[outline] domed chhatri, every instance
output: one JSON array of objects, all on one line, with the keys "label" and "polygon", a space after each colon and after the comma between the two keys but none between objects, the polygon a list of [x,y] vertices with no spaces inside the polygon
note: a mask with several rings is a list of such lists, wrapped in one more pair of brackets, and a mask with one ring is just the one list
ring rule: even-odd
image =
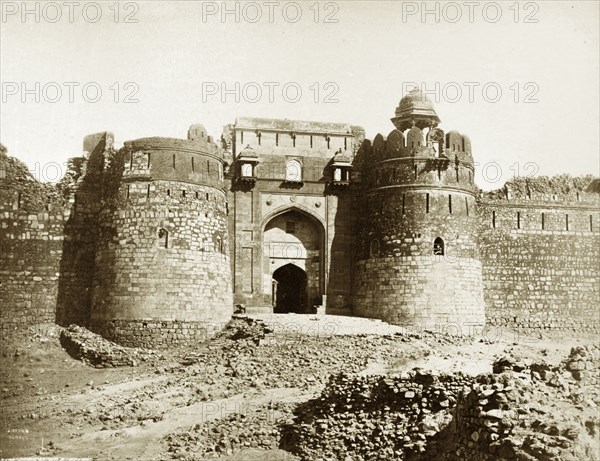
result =
[{"label": "domed chhatri", "polygon": [[420,90],[415,88],[410,93],[403,97],[395,111],[395,117],[391,119],[392,123],[402,132],[414,126],[423,129],[427,127],[436,127],[441,121],[435,111],[433,104]]}]

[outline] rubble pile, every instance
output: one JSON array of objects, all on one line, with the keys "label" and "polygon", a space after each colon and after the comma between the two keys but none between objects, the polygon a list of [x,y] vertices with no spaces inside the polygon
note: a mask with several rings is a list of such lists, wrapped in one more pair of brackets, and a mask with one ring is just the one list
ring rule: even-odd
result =
[{"label": "rubble pile", "polygon": [[220,340],[227,339],[235,341],[243,340],[257,345],[268,335],[273,333],[273,330],[269,327],[261,320],[248,317],[234,315],[232,319],[221,332],[217,334],[215,339]]},{"label": "rubble pile", "polygon": [[191,428],[167,436],[168,451],[174,458],[185,460],[209,459],[236,454],[245,449],[251,448],[265,450],[278,449],[281,438],[281,431],[280,427],[291,414],[293,409],[290,404],[272,403],[265,406],[256,407],[242,406],[239,412],[231,413],[235,408],[228,408],[229,414],[223,418],[205,422],[204,424],[197,424]]},{"label": "rubble pile", "polygon": [[[314,336],[299,333],[277,334],[261,320],[236,315],[233,320],[216,336],[196,350],[186,351],[179,363],[184,366],[199,366],[208,379],[226,378],[227,383],[218,394],[211,392],[211,398],[219,398],[243,392],[249,389],[284,388],[296,387],[302,389],[307,389],[326,384],[331,374],[344,370],[350,373],[358,373],[366,367],[368,362],[375,360],[390,362],[407,359],[412,360],[423,354],[414,346],[405,344],[413,340],[409,337],[392,335]],[[403,348],[400,353],[398,348],[401,343]]]},{"label": "rubble pile", "polygon": [[600,393],[598,375],[600,368],[600,349],[596,346],[573,348],[567,360],[556,366],[540,363],[526,365],[508,356],[503,357],[494,364],[494,373],[480,376],[467,392],[460,393],[452,427],[453,434],[439,434],[430,444],[421,461],[455,461],[467,459],[478,460],[565,461],[587,460],[592,461],[600,459],[598,452],[600,422],[597,409],[600,404]]},{"label": "rubble pile", "polygon": [[427,439],[435,435],[452,420],[451,410],[456,405],[458,393],[474,379],[461,374],[436,376],[417,369],[399,376],[353,376],[342,374],[332,377],[320,398],[302,404],[296,409],[294,422],[284,427],[282,445],[304,460],[329,459],[388,460],[402,460],[424,451],[427,444]]},{"label": "rubble pile", "polygon": [[148,361],[160,358],[160,356],[153,351],[141,349],[124,347],[116,344],[82,327],[75,325],[71,325],[67,328],[62,330],[60,337],[60,342],[64,349],[73,357],[98,368],[126,366],[137,366],[140,361]]}]

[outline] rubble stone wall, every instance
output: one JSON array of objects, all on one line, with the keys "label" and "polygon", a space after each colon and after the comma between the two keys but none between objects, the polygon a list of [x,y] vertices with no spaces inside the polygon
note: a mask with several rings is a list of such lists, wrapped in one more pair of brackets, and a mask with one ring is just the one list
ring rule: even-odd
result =
[{"label": "rubble stone wall", "polygon": [[29,326],[33,324],[54,323],[58,290],[58,283],[63,242],[63,227],[69,216],[69,211],[58,210],[33,213],[18,209],[16,202],[12,200],[17,195],[0,191],[2,202],[0,209],[0,307],[0,332],[4,335]]},{"label": "rubble stone wall", "polygon": [[592,203],[534,202],[518,199],[488,201],[480,204],[480,248],[482,264],[487,320],[491,325],[516,327],[526,329],[543,329],[599,332],[600,320],[598,316],[598,302],[600,295],[600,273],[598,269],[600,258],[600,209]]},{"label": "rubble stone wall", "polygon": [[438,157],[430,146],[403,147],[402,134],[396,130],[386,141],[380,134],[374,139],[372,149],[367,144],[359,156],[363,158],[362,190],[356,204],[360,211],[357,218],[357,247],[354,268],[354,313],[361,316],[379,318],[391,323],[419,328],[430,328],[460,334],[471,334],[476,326],[481,327],[485,322],[481,270],[478,251],[477,218],[472,159],[469,152],[448,151],[448,157]]},{"label": "rubble stone wall", "polygon": [[149,138],[130,142],[110,160],[111,167],[107,169],[103,197],[104,203],[100,214],[92,301],[91,328],[111,340],[132,346],[162,347],[206,338],[206,331],[213,331],[202,324],[223,324],[231,317],[233,310],[228,240],[226,195],[223,189],[222,162],[205,141],[179,140]]},{"label": "rubble stone wall", "polygon": [[382,319],[393,324],[405,325],[420,329],[428,328],[453,334],[471,335],[485,323],[481,274],[481,264],[478,260],[465,258],[444,259],[444,257],[428,256],[392,257],[374,258],[357,262],[355,268],[356,276],[358,280],[354,313],[360,316]]}]

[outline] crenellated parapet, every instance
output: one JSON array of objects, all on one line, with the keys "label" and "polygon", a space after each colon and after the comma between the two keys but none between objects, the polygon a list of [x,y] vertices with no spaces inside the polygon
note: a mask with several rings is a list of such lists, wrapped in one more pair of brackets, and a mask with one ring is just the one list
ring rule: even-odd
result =
[{"label": "crenellated parapet", "polygon": [[479,256],[476,201],[477,189],[474,183],[474,165],[469,138],[455,131],[445,134],[438,126],[440,121],[431,103],[419,92],[413,92],[403,98],[392,121],[396,127],[388,136],[377,134],[371,143],[364,142],[355,170],[359,171],[357,184],[359,213],[357,218],[356,281],[355,307],[360,315],[378,317],[397,324],[427,324],[454,323],[464,334],[470,325],[484,325],[483,289]]}]

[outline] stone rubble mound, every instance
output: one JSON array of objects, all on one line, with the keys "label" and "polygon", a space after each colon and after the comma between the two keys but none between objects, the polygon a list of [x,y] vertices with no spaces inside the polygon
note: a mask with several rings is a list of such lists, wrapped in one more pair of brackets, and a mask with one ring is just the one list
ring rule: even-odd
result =
[{"label": "stone rubble mound", "polygon": [[499,358],[494,364],[494,372],[473,377],[457,374],[436,374],[418,369],[398,375],[363,375],[344,373],[331,375],[320,396],[295,407],[276,404],[268,411],[244,412],[201,424],[168,437],[169,452],[178,459],[203,459],[202,456],[219,457],[237,453],[247,448],[272,449],[277,446],[305,460],[395,460],[418,461],[509,460],[522,461],[597,461],[600,424],[598,416],[600,351],[597,347],[578,347],[573,349],[567,359],[558,365],[543,363],[528,364],[510,354]]},{"label": "stone rubble mound", "polygon": [[437,376],[417,370],[398,376],[352,376],[345,374],[332,376],[321,397],[301,405],[296,409],[294,421],[283,429],[284,435],[281,445],[304,460],[402,460],[424,451],[428,439],[436,434],[452,420],[451,410],[455,407],[458,395],[464,387],[469,385],[473,378],[461,374]]},{"label": "stone rubble mound", "polygon": [[600,348],[587,346],[573,348],[568,358],[557,366],[541,363],[526,364],[513,357],[505,356],[494,362],[494,373],[479,376],[469,390],[461,393],[454,414],[454,419],[448,430],[437,435],[430,443],[419,461],[500,460],[536,461],[596,461],[600,459],[598,448],[600,441],[600,421],[597,408],[600,404],[599,374],[600,368]]},{"label": "stone rubble mound", "polygon": [[292,404],[275,403],[250,409],[246,407],[243,412],[233,413],[222,419],[217,419],[204,424],[197,424],[191,428],[167,436],[168,452],[178,459],[187,461],[216,458],[237,454],[246,449],[274,450],[279,447],[281,436],[281,427],[286,420],[285,418],[291,416]]},{"label": "stone rubble mound", "polygon": [[78,325],[71,325],[67,328],[63,329],[60,335],[60,342],[63,347],[72,357],[80,360],[92,366],[99,368],[130,366],[137,366],[140,361],[152,361],[160,358],[161,356],[153,351],[144,349],[124,347],[114,343]]}]

